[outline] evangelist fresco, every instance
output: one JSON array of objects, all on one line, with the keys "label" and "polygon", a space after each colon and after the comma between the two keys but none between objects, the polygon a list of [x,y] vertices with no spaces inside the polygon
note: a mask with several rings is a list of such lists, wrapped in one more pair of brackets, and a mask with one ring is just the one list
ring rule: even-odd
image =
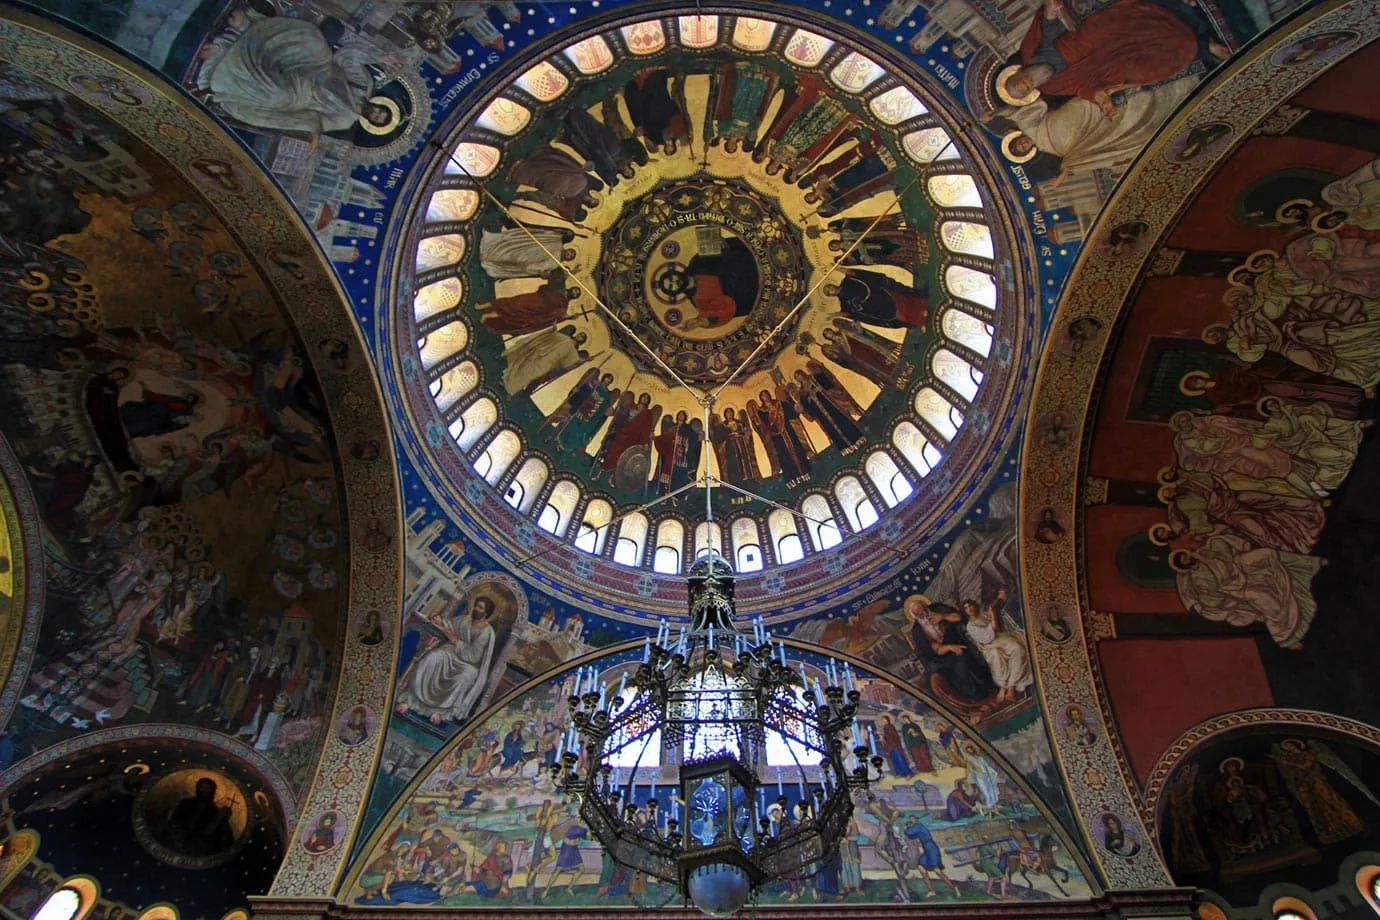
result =
[{"label": "evangelist fresco", "polygon": [[[154,903],[172,903],[182,916],[221,917],[233,909],[247,908],[246,895],[266,893],[284,852],[285,817],[275,789],[259,776],[255,766],[226,756],[226,751],[187,740],[161,739],[155,743],[130,739],[60,757],[8,785],[0,810],[0,833],[8,843],[24,835],[36,835],[37,851],[12,880],[0,887],[0,915],[17,920],[27,920],[49,892],[69,876],[84,874],[98,879],[102,890],[92,915],[111,920],[131,920]],[[85,777],[83,783],[71,784],[73,776]]]},{"label": "evangelist fresco", "polygon": [[6,731],[9,756],[19,758],[88,729],[146,721],[185,722],[229,735],[266,754],[298,785],[307,779],[328,710],[345,559],[340,497],[321,396],[302,349],[261,279],[199,193],[128,135],[72,96],[5,64],[1,126],[5,164],[0,282],[7,287],[0,347],[0,430],[13,448],[38,502],[46,552],[46,606],[28,678]]},{"label": "evangelist fresco", "polygon": [[1206,886],[1233,906],[1254,908],[1265,887],[1285,882],[1318,891],[1337,882],[1337,867],[1351,853],[1374,850],[1380,838],[1380,763],[1375,750],[1356,741],[1277,728],[1263,734],[1230,733],[1211,739],[1177,764],[1168,779],[1160,811],[1160,838],[1177,883]]},{"label": "evangelist fresco", "polygon": [[[526,905],[565,906],[618,902],[647,906],[669,903],[671,890],[604,857],[568,803],[553,789],[545,767],[553,758],[567,715],[567,681],[557,680],[533,687],[465,733],[434,760],[397,810],[374,835],[347,888],[351,904],[486,907]],[[949,719],[890,684],[870,677],[858,682],[864,698],[859,720],[876,733],[888,775],[859,806],[838,856],[817,866],[810,877],[769,887],[762,903],[819,902],[879,903],[974,900],[1043,900],[1091,896],[1080,859],[997,756]],[[644,768],[634,797],[645,815],[653,798],[669,813],[674,766],[668,765],[651,774]],[[778,774],[778,791],[795,803],[798,782],[791,768]],[[631,664],[604,665],[603,678],[616,680]]]},{"label": "evangelist fresco", "polygon": [[[1131,315],[1094,434],[1088,468],[1106,495],[1087,512],[1089,601],[1112,618],[1111,633],[1099,646],[1119,724],[1138,774],[1145,776],[1177,732],[1231,707],[1279,705],[1332,712],[1373,723],[1379,715],[1373,696],[1345,683],[1342,674],[1365,673],[1374,602],[1356,584],[1355,575],[1374,546],[1374,389],[1380,378],[1380,250],[1374,218],[1380,109],[1351,95],[1337,95],[1348,77],[1380,62],[1380,50],[1372,45],[1355,53],[1280,110],[1228,162],[1241,165],[1211,181],[1158,252]],[[1184,704],[1173,721],[1132,698],[1131,681],[1167,660],[1198,662],[1229,655],[1216,680],[1171,691]],[[1356,126],[1350,134],[1319,130],[1341,124]]]}]

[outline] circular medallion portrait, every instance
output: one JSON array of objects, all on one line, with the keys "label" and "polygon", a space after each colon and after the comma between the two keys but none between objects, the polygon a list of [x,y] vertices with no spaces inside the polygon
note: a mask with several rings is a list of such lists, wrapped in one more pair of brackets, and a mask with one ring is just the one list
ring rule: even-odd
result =
[{"label": "circular medallion portrait", "polygon": [[229,861],[245,842],[250,822],[250,806],[239,784],[219,771],[200,768],[189,768],[176,771],[160,779],[137,796],[133,808],[133,827],[139,843],[160,861],[180,869],[202,869],[215,867]]}]

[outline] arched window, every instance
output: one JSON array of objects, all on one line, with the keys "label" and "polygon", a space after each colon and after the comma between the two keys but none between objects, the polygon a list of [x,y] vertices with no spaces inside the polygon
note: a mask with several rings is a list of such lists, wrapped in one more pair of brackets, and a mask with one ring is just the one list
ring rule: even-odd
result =
[{"label": "arched window", "polygon": [[418,245],[415,268],[419,272],[457,264],[465,252],[465,238],[458,234],[445,234],[423,238]]},{"label": "arched window", "polygon": [[614,551],[614,561],[625,566],[634,567],[639,565],[643,556],[649,526],[647,518],[639,512],[632,512],[622,518],[618,530],[618,537]]},{"label": "arched window", "polygon": [[915,400],[915,408],[918,414],[933,427],[936,432],[947,441],[952,441],[963,422],[963,416],[950,402],[931,387],[922,387],[917,393]]},{"label": "arched window", "polygon": [[734,521],[731,527],[731,534],[737,573],[759,572],[763,567],[763,558],[757,524],[752,518],[743,517]]},{"label": "arched window", "polygon": [[467,220],[476,212],[479,202],[479,193],[472,189],[444,189],[436,192],[430,200],[425,220],[430,223]]},{"label": "arched window", "polygon": [[711,549],[723,555],[723,546],[721,529],[718,525],[707,522],[702,522],[695,528],[693,548],[696,560],[702,557]]},{"label": "arched window", "polygon": [[890,455],[883,451],[877,451],[869,456],[865,465],[866,472],[889,507],[894,507],[913,493],[913,487],[893,460]]},{"label": "arched window", "polygon": [[423,367],[428,371],[447,358],[457,354],[467,346],[469,335],[468,327],[461,320],[456,320],[420,339],[418,343],[418,350]]},{"label": "arched window", "polygon": [[970,403],[976,396],[983,377],[982,372],[973,367],[969,362],[948,349],[942,348],[936,351],[932,359],[932,368],[938,378]]},{"label": "arched window", "polygon": [[1359,892],[1375,913],[1380,914],[1380,865],[1367,865],[1360,868],[1356,874],[1356,882]]},{"label": "arched window", "polygon": [[860,532],[877,521],[878,514],[871,501],[867,496],[860,482],[855,476],[850,475],[840,478],[835,487],[835,493],[854,532]]},{"label": "arched window", "polygon": [[540,459],[533,457],[525,462],[507,489],[504,498],[509,505],[524,514],[530,511],[549,474],[548,466]]},{"label": "arched window", "polygon": [[477,179],[485,177],[494,171],[501,158],[501,152],[491,145],[469,142],[465,142],[458,145],[447,160],[444,169],[448,175],[467,175]]},{"label": "arched window", "polygon": [[[463,282],[457,277],[449,277],[421,288],[414,297],[414,320],[421,322],[437,314],[456,307],[460,302],[464,292]],[[463,342],[449,353],[462,349],[465,343]],[[423,358],[424,366],[430,366],[424,353]]]},{"label": "arched window", "polygon": [[991,310],[996,308],[996,288],[994,280],[990,275],[959,265],[953,265],[948,267],[945,273],[946,286],[952,294]]},{"label": "arched window", "polygon": [[90,911],[99,895],[99,891],[95,882],[89,878],[78,876],[67,880],[49,895],[31,916],[29,920],[82,920]]},{"label": "arched window", "polygon": [[941,226],[941,239],[945,247],[951,251],[993,260],[995,253],[990,229],[986,225],[965,221],[946,221]]},{"label": "arched window", "polygon": [[602,552],[613,514],[612,506],[604,499],[592,499],[586,507],[575,541],[575,546],[586,553],[597,555]]},{"label": "arched window", "polygon": [[974,180],[967,174],[955,173],[933,176],[927,180],[927,188],[935,203],[943,207],[959,207],[978,208],[982,207],[982,200]]},{"label": "arched window", "polygon": [[467,360],[448,370],[439,378],[431,383],[429,389],[439,410],[444,413],[448,410],[462,397],[472,391],[479,381],[479,373],[475,362]]},{"label": "arched window", "polygon": [[985,357],[990,355],[994,331],[991,325],[957,308],[950,308],[944,312],[941,323],[942,332],[949,339]]},{"label": "arched window", "polygon": [[524,106],[510,99],[500,97],[492,101],[476,121],[476,125],[507,136],[515,135],[527,125],[531,118],[531,111]]},{"label": "arched window", "polygon": [[465,410],[448,428],[452,437],[463,452],[468,452],[493,425],[497,419],[497,407],[490,398],[484,397],[479,399]]},{"label": "arched window", "polygon": [[653,559],[653,571],[664,574],[678,574],[681,570],[681,558],[684,539],[684,527],[677,519],[665,519],[657,527],[656,548]]},{"label": "arched window", "polygon": [[1300,899],[1288,896],[1276,898],[1271,909],[1273,920],[1317,920],[1315,912],[1309,905]]},{"label": "arched window", "polygon": [[795,516],[785,509],[775,509],[768,517],[768,528],[776,554],[778,564],[784,565],[798,561],[804,557],[803,546],[796,523]]},{"label": "arched window", "polygon": [[921,478],[928,475],[938,458],[932,460],[929,452],[932,448],[924,434],[910,421],[902,421],[892,431],[892,442],[905,460]]},{"label": "arched window", "polygon": [[802,514],[809,520],[807,525],[812,542],[816,550],[826,550],[841,543],[842,535],[832,510],[824,496],[814,494],[806,497],[801,506]]},{"label": "arched window", "polygon": [[64,886],[51,893],[32,916],[31,920],[75,920],[81,908],[81,895],[72,888]]},{"label": "arched window", "polygon": [[504,429],[497,434],[475,461],[474,465],[475,471],[491,485],[497,484],[521,450],[521,440],[513,430]]},{"label": "arched window", "polygon": [[539,518],[538,525],[559,538],[564,535],[579,501],[581,493],[576,485],[568,480],[562,480],[555,485],[550,494]]}]

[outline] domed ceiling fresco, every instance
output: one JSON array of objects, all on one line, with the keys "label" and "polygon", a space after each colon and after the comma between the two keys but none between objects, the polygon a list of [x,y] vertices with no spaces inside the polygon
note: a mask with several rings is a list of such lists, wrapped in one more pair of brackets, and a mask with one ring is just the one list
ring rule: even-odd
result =
[{"label": "domed ceiling fresco", "polygon": [[[965,143],[913,88],[843,41],[772,19],[685,16],[635,20],[580,39],[519,74],[460,127],[437,161],[417,223],[414,274],[398,288],[414,305],[395,319],[400,382],[430,459],[473,520],[512,520],[475,533],[558,592],[647,613],[677,612],[683,603],[682,571],[710,547],[732,556],[744,579],[741,604],[773,614],[806,612],[896,566],[968,492],[956,485],[987,472],[1008,429],[986,423],[1002,409],[1021,327],[999,290],[996,265],[1012,248],[999,215],[987,214]],[[713,523],[708,525],[701,476],[714,477]]]},{"label": "domed ceiling fresco", "polygon": [[[183,916],[219,916],[274,880],[272,895],[337,898],[338,908],[661,906],[670,893],[605,859],[545,778],[571,669],[587,664],[616,681],[659,618],[683,612],[683,573],[707,547],[734,561],[742,607],[761,614],[813,667],[823,651],[852,661],[889,769],[835,862],[767,892],[763,906],[838,900],[840,909],[911,902],[1083,902],[1113,890],[1201,884],[1228,914],[1270,909],[1268,878],[1324,889],[1378,845],[1373,695],[1366,674],[1368,521],[1361,495],[1373,414],[1367,317],[1376,115],[1366,93],[1367,4],[1251,0],[744,4],[391,2],[340,0],[58,0],[41,10],[98,35],[120,51],[12,13],[1,91],[7,166],[0,231],[14,266],[0,369],[23,385],[6,389],[0,649],[18,660],[4,688],[0,754],[15,872],[0,862],[0,913],[19,919],[65,876],[86,872],[102,883],[101,916],[138,918],[158,888],[113,880],[175,871],[165,896]],[[128,859],[63,844],[78,814],[119,825]],[[218,816],[214,839],[186,842],[169,817],[183,800]],[[198,854],[167,861],[170,840]]]}]

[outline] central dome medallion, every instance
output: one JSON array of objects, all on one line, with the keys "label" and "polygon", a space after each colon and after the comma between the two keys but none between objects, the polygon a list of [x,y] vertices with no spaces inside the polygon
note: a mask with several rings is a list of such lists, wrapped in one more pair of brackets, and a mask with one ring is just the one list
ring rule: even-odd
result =
[{"label": "central dome medallion", "polygon": [[[799,228],[787,220],[775,200],[740,181],[702,177],[667,180],[629,203],[605,238],[605,258],[595,272],[599,292],[631,332],[684,380],[708,384],[723,380],[751,358],[743,372],[750,372],[773,362],[780,345],[753,354],[779,324],[790,317],[802,293],[806,264]],[[644,348],[615,326],[614,335],[636,364],[650,372],[661,372]],[[778,344],[790,341],[789,331],[773,340]]]},{"label": "central dome medallion", "polygon": [[[397,380],[420,431],[404,445],[416,453],[424,480],[479,542],[557,595],[622,617],[679,610],[685,571],[710,548],[733,560],[742,608],[795,616],[854,592],[887,573],[975,500],[974,481],[989,476],[1014,428],[1000,417],[1010,403],[1022,326],[1002,313],[1017,280],[998,281],[998,262],[1011,256],[1009,223],[993,217],[968,149],[920,88],[844,35],[826,35],[803,23],[739,12],[616,19],[543,48],[457,123],[427,180],[408,241],[410,277],[401,282],[390,334],[402,352]],[[697,483],[714,479],[712,524]]]}]

